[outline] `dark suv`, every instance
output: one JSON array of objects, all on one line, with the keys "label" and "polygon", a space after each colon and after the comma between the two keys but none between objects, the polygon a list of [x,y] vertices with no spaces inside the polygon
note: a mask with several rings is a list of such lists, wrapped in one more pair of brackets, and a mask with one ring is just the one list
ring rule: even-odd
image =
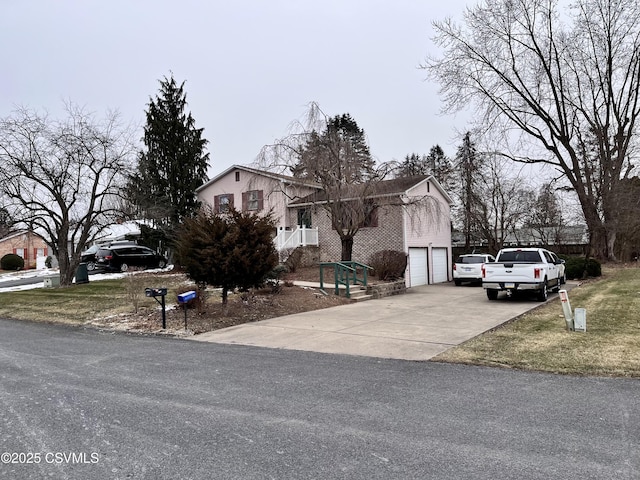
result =
[{"label": "dark suv", "polygon": [[136,245],[125,245],[121,246],[114,246],[107,248],[100,248],[96,254],[96,267],[104,269],[108,271],[118,271],[125,272],[131,268],[164,268],[167,263],[166,258],[157,254],[151,249],[147,247]]}]

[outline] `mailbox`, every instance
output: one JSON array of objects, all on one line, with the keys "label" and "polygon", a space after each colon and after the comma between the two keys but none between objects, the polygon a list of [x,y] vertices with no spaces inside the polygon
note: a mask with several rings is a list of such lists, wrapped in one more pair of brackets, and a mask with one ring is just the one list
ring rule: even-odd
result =
[{"label": "mailbox", "polygon": [[145,295],[148,297],[159,297],[157,296],[163,297],[167,295],[167,288],[146,288],[145,291]]},{"label": "mailbox", "polygon": [[185,332],[187,329],[187,303],[191,300],[195,299],[196,297],[196,291],[191,290],[193,291],[188,291],[178,295],[177,297],[178,301],[178,303],[183,305],[184,309],[185,327]]},{"label": "mailbox", "polygon": [[178,302],[178,303],[183,304],[184,304],[196,298],[196,291],[187,291],[177,296]]},{"label": "mailbox", "polygon": [[[161,306],[162,310],[162,328],[166,330],[166,313],[165,298],[167,294],[167,287],[161,287],[159,288],[145,288],[145,293],[146,297],[151,297],[155,299]],[[157,297],[161,297],[159,301]]]}]

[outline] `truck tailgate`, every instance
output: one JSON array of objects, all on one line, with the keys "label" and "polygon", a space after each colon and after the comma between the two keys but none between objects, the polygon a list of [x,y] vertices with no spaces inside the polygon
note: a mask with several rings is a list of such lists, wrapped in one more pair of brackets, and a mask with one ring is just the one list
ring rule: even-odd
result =
[{"label": "truck tailgate", "polygon": [[483,279],[484,282],[513,282],[517,283],[522,282],[531,282],[535,281],[534,276],[534,268],[539,268],[532,264],[512,263],[492,263],[490,264],[485,264],[485,276]]}]

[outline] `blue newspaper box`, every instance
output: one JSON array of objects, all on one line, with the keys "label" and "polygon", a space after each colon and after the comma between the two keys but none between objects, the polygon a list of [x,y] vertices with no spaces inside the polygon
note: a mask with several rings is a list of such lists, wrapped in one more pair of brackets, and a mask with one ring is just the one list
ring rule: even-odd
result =
[{"label": "blue newspaper box", "polygon": [[184,304],[196,298],[196,291],[187,291],[177,296],[178,300],[178,303],[183,304]]}]

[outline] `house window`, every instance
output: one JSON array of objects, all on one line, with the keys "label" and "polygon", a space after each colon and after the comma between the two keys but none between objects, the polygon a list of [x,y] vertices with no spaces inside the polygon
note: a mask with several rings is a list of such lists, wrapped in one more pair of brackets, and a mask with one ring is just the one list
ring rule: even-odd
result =
[{"label": "house window", "polygon": [[241,172],[237,171],[235,173],[235,181],[238,182],[240,181],[240,173]]},{"label": "house window", "polygon": [[366,211],[364,220],[360,226],[363,227],[378,227],[378,206],[371,204],[366,204]]},{"label": "house window", "polygon": [[16,248],[14,253],[24,259],[25,259],[25,249],[23,248]]},{"label": "house window", "polygon": [[215,213],[227,213],[233,206],[233,194],[223,194],[214,197],[214,209]]},{"label": "house window", "polygon": [[254,191],[243,192],[242,196],[243,204],[243,211],[250,211],[255,212],[263,210],[263,190],[252,190]]},{"label": "house window", "polygon": [[310,208],[301,208],[297,210],[297,226],[305,226],[309,229],[312,225],[312,217]]},{"label": "house window", "polygon": [[[356,202],[352,203],[344,202],[342,206],[342,222],[339,224],[344,228],[350,229],[355,227],[357,222],[357,228],[378,227],[378,207],[369,201],[362,205]],[[335,225],[333,227],[335,230]]]}]

